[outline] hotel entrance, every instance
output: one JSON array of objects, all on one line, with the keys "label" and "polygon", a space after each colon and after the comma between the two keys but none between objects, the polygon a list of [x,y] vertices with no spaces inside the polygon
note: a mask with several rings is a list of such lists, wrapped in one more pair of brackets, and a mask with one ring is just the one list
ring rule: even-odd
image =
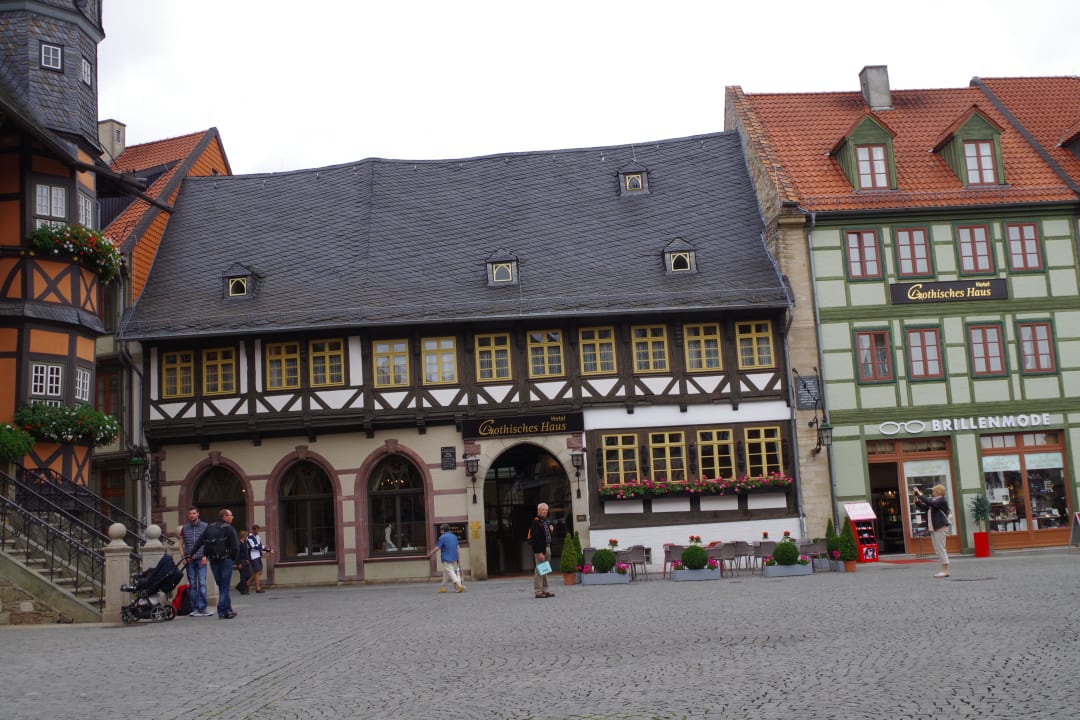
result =
[{"label": "hotel entrance", "polygon": [[488,572],[491,577],[533,573],[533,560],[527,537],[538,504],[545,501],[549,506],[549,519],[552,525],[552,564],[556,566],[568,530],[573,531],[570,485],[566,472],[554,456],[538,446],[523,442],[502,453],[490,467],[484,480],[484,514]]}]

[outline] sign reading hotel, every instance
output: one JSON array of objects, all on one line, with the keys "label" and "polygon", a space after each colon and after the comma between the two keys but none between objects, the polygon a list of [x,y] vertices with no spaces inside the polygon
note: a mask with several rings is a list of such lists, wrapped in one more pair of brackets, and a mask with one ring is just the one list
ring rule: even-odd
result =
[{"label": "sign reading hotel", "polygon": [[544,415],[532,415],[462,420],[462,437],[468,439],[476,439],[579,432],[584,430],[583,413],[575,413]]},{"label": "sign reading hotel", "polygon": [[993,279],[973,280],[895,284],[890,285],[891,304],[913,304],[926,303],[1008,299],[1008,289],[1006,279]]}]

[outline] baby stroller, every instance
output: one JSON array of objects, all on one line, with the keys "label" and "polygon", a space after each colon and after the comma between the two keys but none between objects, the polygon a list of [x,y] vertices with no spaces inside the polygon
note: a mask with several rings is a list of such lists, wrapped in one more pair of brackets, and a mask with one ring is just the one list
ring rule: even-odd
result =
[{"label": "baby stroller", "polygon": [[135,601],[121,608],[121,619],[124,624],[134,623],[141,619],[149,619],[155,622],[171,621],[177,613],[168,601],[168,594],[183,580],[186,562],[177,567],[170,554],[164,554],[155,567],[146,570],[132,576],[130,585],[122,585],[120,590],[135,594]]}]

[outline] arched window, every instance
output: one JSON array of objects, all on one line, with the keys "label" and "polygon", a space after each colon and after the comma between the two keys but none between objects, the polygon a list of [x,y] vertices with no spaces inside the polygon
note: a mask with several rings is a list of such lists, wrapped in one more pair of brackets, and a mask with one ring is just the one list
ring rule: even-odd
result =
[{"label": "arched window", "polygon": [[400,455],[391,455],[379,463],[371,474],[368,487],[369,501],[369,540],[372,554],[426,553],[426,521],[424,487],[422,476],[413,464]]},{"label": "arched window", "polygon": [[200,520],[210,523],[218,522],[219,511],[224,508],[230,509],[234,516],[232,525],[238,532],[247,527],[246,500],[244,488],[238,477],[226,467],[216,466],[207,471],[196,485],[192,504],[200,510]]},{"label": "arched window", "polygon": [[293,466],[285,473],[279,493],[281,529],[279,548],[282,560],[321,560],[334,558],[336,530],[332,484],[323,470],[313,463],[304,461]]}]

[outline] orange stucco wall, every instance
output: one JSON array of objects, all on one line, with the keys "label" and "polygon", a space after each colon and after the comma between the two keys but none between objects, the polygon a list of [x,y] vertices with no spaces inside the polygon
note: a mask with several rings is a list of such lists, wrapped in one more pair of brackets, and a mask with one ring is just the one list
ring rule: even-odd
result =
[{"label": "orange stucco wall", "polygon": [[7,423],[13,419],[15,406],[15,393],[16,363],[15,358],[0,358],[0,377],[8,378],[8,382],[0,383],[0,423]]},{"label": "orange stucco wall", "polygon": [[96,344],[93,339],[85,337],[78,337],[76,340],[76,357],[81,360],[93,362],[95,355],[95,348]]},{"label": "orange stucco wall", "polygon": [[67,357],[69,348],[69,336],[63,333],[49,331],[38,329],[30,329],[29,352],[37,354],[45,354]]},{"label": "orange stucco wall", "polygon": [[13,153],[0,154],[0,193],[18,193],[20,188],[20,179],[19,172],[18,155]]},{"label": "orange stucco wall", "polygon": [[7,284],[6,292],[2,295],[3,299],[14,300],[21,300],[23,296],[22,291],[22,283],[19,276],[12,276],[12,273],[20,273],[21,271],[17,269],[19,262],[19,258],[13,257],[0,258],[0,281]]},{"label": "orange stucco wall", "polygon": [[14,246],[22,245],[23,240],[20,225],[20,210],[19,201],[14,200],[0,202],[0,244]]},{"label": "orange stucco wall", "polygon": [[62,163],[51,158],[40,156],[34,156],[31,164],[34,172],[66,177],[70,177],[70,169]]}]

